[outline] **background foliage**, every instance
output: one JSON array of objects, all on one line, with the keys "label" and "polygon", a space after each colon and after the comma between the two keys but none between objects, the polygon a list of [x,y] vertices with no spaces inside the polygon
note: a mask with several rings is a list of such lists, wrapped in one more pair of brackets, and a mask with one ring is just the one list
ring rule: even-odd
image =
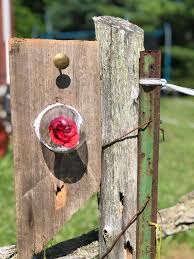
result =
[{"label": "background foliage", "polygon": [[[50,28],[54,31],[73,31],[89,29],[94,29],[94,25],[92,20],[92,16],[105,15],[117,16],[128,20],[140,26],[147,32],[152,32],[157,29],[161,29],[167,21],[172,27],[172,37],[173,41],[172,56],[172,80],[178,84],[183,84],[186,86],[192,86],[194,79],[194,73],[192,73],[192,69],[194,41],[194,35],[193,31],[194,21],[194,6],[192,0],[158,0],[154,1],[140,0],[83,0],[58,0],[54,1],[50,0],[36,0],[32,1],[24,0],[14,0],[15,20],[16,35],[22,37],[31,37],[32,32],[33,30],[41,32],[45,31],[45,21],[49,22]],[[158,48],[163,49],[164,39],[163,37],[158,40]]]}]

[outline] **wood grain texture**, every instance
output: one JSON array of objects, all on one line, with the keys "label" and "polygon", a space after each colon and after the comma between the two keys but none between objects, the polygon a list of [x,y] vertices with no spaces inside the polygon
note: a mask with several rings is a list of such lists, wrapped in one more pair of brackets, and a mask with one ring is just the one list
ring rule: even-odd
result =
[{"label": "wood grain texture", "polygon": [[[139,124],[145,123],[147,121],[151,121],[144,130],[139,130],[138,140],[139,144],[138,181],[138,208],[140,208],[150,196],[150,200],[143,213],[139,216],[138,221],[137,248],[137,257],[140,259],[155,259],[156,255],[156,235],[154,226],[150,226],[149,222],[157,223],[157,204],[158,182],[158,164],[159,142],[160,113],[160,86],[140,86],[140,97],[139,120]],[[142,51],[140,59],[140,78],[160,78],[161,68],[161,56],[159,51]]]},{"label": "wood grain texture", "polygon": [[[32,255],[41,251],[48,242],[71,216],[92,194],[98,190],[99,186],[101,170],[101,140],[100,109],[100,86],[99,73],[98,50],[97,42],[76,41],[35,40],[19,39],[13,38],[10,42],[11,95],[12,120],[13,128],[14,168],[15,181],[17,228],[17,245],[18,255],[20,259],[32,258]],[[33,124],[36,117],[45,107],[56,102],[58,102],[70,105],[77,109],[83,116],[86,122],[86,143],[76,151],[66,155],[53,153],[39,143],[33,128]],[[62,72],[70,77],[71,83],[67,89],[59,77],[59,72],[53,64],[53,57],[60,52],[66,53],[70,59],[70,66]]]},{"label": "wood grain texture", "polygon": [[[102,88],[102,138],[103,146],[126,134],[129,130],[137,127],[139,114],[138,109],[139,83],[139,59],[140,51],[143,50],[143,30],[137,26],[123,19],[111,17],[96,17],[94,19],[96,30],[96,36],[99,43],[99,50],[101,70]],[[137,211],[137,161],[138,157],[137,142],[137,131],[124,141],[118,142],[103,151],[102,162],[102,174],[100,204],[100,220],[99,247],[101,256],[106,253],[107,249],[111,246],[113,241]],[[117,243],[112,251],[106,258],[117,259],[123,259],[136,258],[136,223],[134,223],[126,232]]]}]

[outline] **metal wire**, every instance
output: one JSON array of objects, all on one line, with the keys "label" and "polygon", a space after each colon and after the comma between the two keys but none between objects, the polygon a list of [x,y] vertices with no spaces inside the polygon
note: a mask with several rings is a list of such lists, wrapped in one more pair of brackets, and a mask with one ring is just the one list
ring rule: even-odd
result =
[{"label": "metal wire", "polygon": [[178,92],[179,92],[183,93],[187,95],[194,96],[194,89],[190,88],[182,87],[177,85],[166,83],[168,82],[164,79],[150,78],[142,78],[144,79],[140,79],[140,84],[143,85],[150,85],[148,86],[153,85],[153,86],[155,85],[159,85],[164,88],[169,88]]}]

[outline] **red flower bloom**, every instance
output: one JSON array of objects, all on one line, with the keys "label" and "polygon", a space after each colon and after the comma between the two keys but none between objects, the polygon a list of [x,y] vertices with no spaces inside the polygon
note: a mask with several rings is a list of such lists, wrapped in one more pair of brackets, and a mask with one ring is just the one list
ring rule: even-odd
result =
[{"label": "red flower bloom", "polygon": [[51,121],[49,128],[50,137],[53,143],[59,145],[63,146],[67,148],[73,148],[78,144],[79,140],[79,135],[76,123],[69,117],[60,116]]},{"label": "red flower bloom", "polygon": [[8,144],[9,138],[4,126],[3,125],[3,124],[0,120],[0,157],[3,157],[6,153],[8,148]]}]

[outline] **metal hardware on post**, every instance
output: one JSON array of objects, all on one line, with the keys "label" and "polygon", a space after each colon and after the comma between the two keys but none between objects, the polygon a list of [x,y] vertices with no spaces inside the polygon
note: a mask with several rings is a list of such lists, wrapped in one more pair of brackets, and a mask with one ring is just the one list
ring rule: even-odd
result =
[{"label": "metal hardware on post", "polygon": [[64,69],[68,67],[70,62],[69,58],[66,54],[62,53],[58,53],[58,55],[57,53],[53,60],[53,62],[57,69],[58,68],[59,70]]},{"label": "metal hardware on post", "polygon": [[140,85],[154,85],[159,86],[157,85],[164,86],[168,83],[167,82],[165,79],[151,78],[141,78],[140,81]]},{"label": "metal hardware on post", "polygon": [[[156,251],[156,239],[155,228],[150,226],[148,222],[157,222],[157,193],[158,171],[158,162],[159,140],[160,109],[160,86],[163,81],[159,80],[161,68],[161,56],[159,51],[142,51],[140,57],[140,78],[147,78],[140,80],[139,124],[141,124],[148,120],[152,121],[145,130],[139,131],[138,138],[138,189],[138,210],[148,197],[150,197],[150,201],[142,214],[138,217],[137,246],[137,259],[155,259]],[[149,85],[140,85],[143,83],[149,83]]]}]

